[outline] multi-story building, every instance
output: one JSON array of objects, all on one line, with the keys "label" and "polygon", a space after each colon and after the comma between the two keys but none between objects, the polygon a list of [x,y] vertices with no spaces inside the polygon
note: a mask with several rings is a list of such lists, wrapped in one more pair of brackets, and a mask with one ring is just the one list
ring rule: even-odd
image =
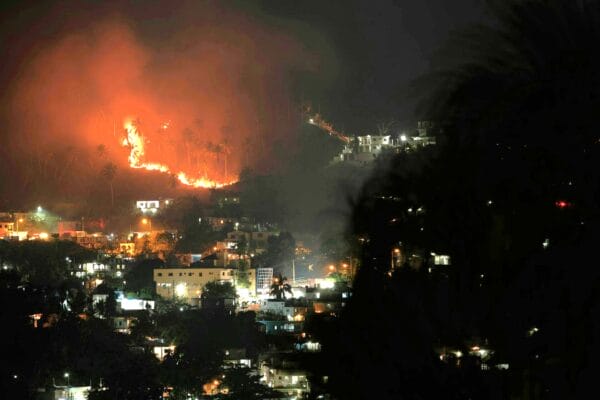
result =
[{"label": "multi-story building", "polygon": [[125,256],[130,256],[130,257],[135,255],[135,243],[133,242],[121,242],[118,244],[118,248],[117,252]]},{"label": "multi-story building", "polygon": [[143,214],[155,214],[159,211],[167,207],[172,204],[173,200],[171,199],[159,199],[157,200],[140,200],[136,201],[136,209]]},{"label": "multi-story building", "polygon": [[281,316],[285,317],[286,320],[300,322],[304,320],[308,312],[307,303],[301,304],[292,300],[287,300],[267,299],[260,302],[260,312],[263,313]]},{"label": "multi-story building", "polygon": [[202,217],[200,222],[206,222],[211,226],[214,231],[220,231],[225,227],[229,225],[239,226],[241,219],[237,218],[229,217],[209,216],[207,217]]},{"label": "multi-story building", "polygon": [[266,251],[268,244],[269,238],[278,236],[280,232],[274,231],[265,231],[261,230],[255,231],[246,231],[237,230],[227,233],[227,240],[234,242],[245,242],[252,248],[255,253],[259,254]]},{"label": "multi-story building", "polygon": [[395,139],[390,135],[372,135],[358,136],[351,138],[339,155],[335,156],[332,162],[333,164],[343,162],[363,166],[369,165],[383,153],[397,153],[417,150],[423,147],[436,144],[436,137],[433,135],[440,130],[430,121],[418,121],[416,130],[411,133],[401,133]]},{"label": "multi-story building", "polygon": [[[154,279],[157,294],[164,298],[177,298],[187,302],[193,305],[198,305],[204,286],[209,282],[213,281],[230,282],[235,286],[237,282],[237,270],[233,268],[204,266],[202,267],[171,267],[154,269]],[[246,270],[250,293],[255,293],[256,289],[256,276],[254,268]]]},{"label": "multi-story building", "polygon": [[255,232],[251,232],[251,242],[252,246],[258,254],[259,254],[267,250],[268,242],[270,237],[277,237],[279,234],[279,232],[271,231],[257,231]]},{"label": "multi-story building", "polygon": [[264,381],[268,386],[281,393],[286,398],[302,398],[309,393],[310,388],[306,371],[301,368],[301,363],[295,358],[293,354],[285,354],[281,354],[259,355],[259,359],[260,371]]},{"label": "multi-story building", "polygon": [[256,293],[264,295],[268,295],[270,291],[271,285],[273,281],[274,272],[273,268],[256,268]]},{"label": "multi-story building", "polygon": [[237,230],[236,231],[228,232],[227,235],[227,240],[229,241],[233,241],[238,242],[243,241],[250,242],[251,238],[251,233]]},{"label": "multi-story building", "polygon": [[7,220],[0,220],[0,238],[8,238],[13,236],[14,232],[14,222]]},{"label": "multi-story building", "polygon": [[108,237],[102,233],[98,233],[88,234],[83,231],[83,235],[76,235],[70,239],[74,241],[83,247],[91,249],[100,249],[108,247]]}]

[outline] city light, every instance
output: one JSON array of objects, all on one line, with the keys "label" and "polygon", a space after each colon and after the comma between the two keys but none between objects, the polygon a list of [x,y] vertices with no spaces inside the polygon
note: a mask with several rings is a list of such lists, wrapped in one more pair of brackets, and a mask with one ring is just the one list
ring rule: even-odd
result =
[{"label": "city light", "polygon": [[180,283],[175,286],[175,294],[179,297],[183,297],[185,296],[187,292],[187,288],[185,283]]},{"label": "city light", "polygon": [[[0,286],[7,351],[17,350],[19,361],[7,360],[1,379],[7,399],[37,396],[59,400],[279,398],[283,399],[481,397],[580,398],[595,385],[596,344],[600,344],[596,310],[600,309],[595,253],[599,230],[600,134],[595,124],[600,63],[594,43],[600,41],[600,1],[505,0],[501,5],[441,5],[424,1],[408,8],[390,2],[357,8],[350,4],[250,7],[243,2],[161,2],[127,14],[119,2],[74,2],[67,7],[41,2],[13,2],[4,27],[7,62],[1,77],[10,84],[3,101],[3,188],[0,205]],[[435,53],[435,63],[423,59]]]},{"label": "city light", "polygon": [[144,225],[148,225],[150,231],[152,231],[152,219],[150,218],[142,218],[141,223]]}]

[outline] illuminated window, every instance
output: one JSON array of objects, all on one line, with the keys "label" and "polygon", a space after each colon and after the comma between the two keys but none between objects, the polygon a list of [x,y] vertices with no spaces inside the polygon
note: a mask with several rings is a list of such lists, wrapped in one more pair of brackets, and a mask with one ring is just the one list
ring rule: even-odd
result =
[{"label": "illuminated window", "polygon": [[450,256],[446,255],[435,255],[434,258],[434,264],[437,265],[450,265]]}]

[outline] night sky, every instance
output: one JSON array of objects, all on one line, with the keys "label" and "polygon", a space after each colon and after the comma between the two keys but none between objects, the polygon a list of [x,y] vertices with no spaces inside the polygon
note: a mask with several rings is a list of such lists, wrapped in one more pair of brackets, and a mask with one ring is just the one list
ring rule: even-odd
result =
[{"label": "night sky", "polygon": [[307,90],[307,96],[316,104],[320,104],[322,113],[329,115],[350,131],[373,128],[374,120],[394,118],[400,121],[411,117],[411,101],[404,96],[411,81],[427,70],[432,53],[446,40],[450,32],[484,17],[481,1],[469,0],[446,1],[442,0],[400,1],[385,0],[373,2],[356,0],[323,2],[310,0],[300,2],[288,1],[281,2],[263,1],[265,13],[299,20],[318,32],[331,43],[335,56],[336,70],[331,79],[322,87]]},{"label": "night sky", "polygon": [[[33,182],[25,157],[40,157],[46,148],[60,154],[61,146],[86,146],[91,149],[103,143],[116,164],[125,168],[126,155],[112,129],[128,117],[137,117],[147,124],[142,129],[146,134],[167,120],[174,121],[171,151],[160,138],[150,138],[157,146],[148,149],[148,161],[157,161],[191,173],[190,155],[186,166],[182,161],[183,131],[191,127],[203,142],[226,143],[232,148],[229,169],[234,173],[249,165],[265,172],[277,165],[272,162],[274,147],[291,145],[295,140],[297,120],[301,105],[309,104],[346,134],[371,134],[379,121],[397,120],[399,127],[412,127],[414,99],[407,95],[409,83],[428,69],[430,57],[454,30],[483,18],[483,6],[476,0],[377,1],[306,1],[161,2],[157,1],[95,2],[3,2],[0,24],[1,52],[0,83],[4,89],[0,98],[2,124],[0,157],[7,162],[2,183],[10,185],[10,181]],[[225,180],[227,174],[208,164],[208,178]],[[242,148],[259,150],[242,154]],[[81,184],[70,181],[71,188]],[[194,173],[203,167],[196,165]]]},{"label": "night sky", "polygon": [[[300,79],[294,94],[301,100],[308,101],[349,130],[355,127],[367,128],[373,125],[373,119],[404,118],[410,117],[410,107],[403,95],[408,83],[428,68],[430,55],[444,42],[451,31],[483,18],[483,2],[475,0],[457,0],[450,2],[443,0],[381,0],[376,2],[355,0],[329,1],[310,0],[302,1],[281,1],[264,0],[227,2],[230,8],[240,10],[260,22],[297,37],[321,58],[320,70]],[[115,16],[124,17],[149,44],[156,45],[192,19],[185,11],[193,2],[176,1],[64,2],[17,1],[5,3],[2,7],[2,60],[1,81],[4,87],[18,75],[19,69],[44,42],[71,30],[79,28],[102,17]]]}]

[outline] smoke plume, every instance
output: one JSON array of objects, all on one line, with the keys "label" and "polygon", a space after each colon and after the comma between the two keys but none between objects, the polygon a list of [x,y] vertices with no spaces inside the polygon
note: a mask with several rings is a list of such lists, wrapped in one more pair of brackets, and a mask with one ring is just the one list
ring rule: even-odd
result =
[{"label": "smoke plume", "polygon": [[[167,165],[172,172],[183,171],[189,176],[204,177],[221,182],[235,179],[242,167],[269,167],[271,143],[289,143],[298,108],[292,93],[294,73],[314,70],[319,60],[291,35],[240,11],[225,7],[216,2],[197,3],[180,3],[176,11],[171,10],[163,16],[155,9],[140,22],[120,13],[101,11],[96,19],[85,23],[66,23],[54,35],[23,51],[7,94],[7,125],[11,134],[5,140],[11,154],[25,154],[31,165],[22,169],[22,175],[41,173],[43,168],[34,166],[35,161],[48,164],[65,147],[81,154],[64,156],[69,168],[96,168],[93,160],[99,157],[113,162],[120,168],[128,168],[129,149],[123,146],[125,121],[134,121],[144,137],[147,161]],[[162,29],[152,29],[153,20]],[[21,176],[24,183],[34,178]]]}]

